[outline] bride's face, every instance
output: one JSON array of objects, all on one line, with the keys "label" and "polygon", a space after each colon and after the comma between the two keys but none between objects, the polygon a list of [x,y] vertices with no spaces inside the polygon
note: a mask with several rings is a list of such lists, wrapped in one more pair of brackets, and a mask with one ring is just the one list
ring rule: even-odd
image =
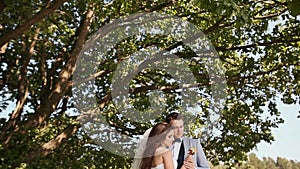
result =
[{"label": "bride's face", "polygon": [[174,130],[170,130],[167,134],[165,140],[163,142],[164,145],[168,147],[171,147],[174,141]]}]

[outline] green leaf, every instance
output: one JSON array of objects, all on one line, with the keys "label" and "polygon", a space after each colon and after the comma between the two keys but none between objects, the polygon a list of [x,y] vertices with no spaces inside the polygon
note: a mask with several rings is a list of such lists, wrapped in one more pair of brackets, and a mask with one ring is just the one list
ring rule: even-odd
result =
[{"label": "green leaf", "polygon": [[295,16],[295,17],[300,14],[300,1],[298,0],[293,0],[289,2],[287,6],[293,16]]}]

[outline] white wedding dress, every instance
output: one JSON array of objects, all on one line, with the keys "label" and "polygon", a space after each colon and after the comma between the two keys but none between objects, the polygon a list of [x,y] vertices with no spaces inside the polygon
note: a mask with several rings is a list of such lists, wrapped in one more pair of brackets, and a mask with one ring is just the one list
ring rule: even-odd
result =
[{"label": "white wedding dress", "polygon": [[164,164],[163,163],[158,165],[155,167],[150,168],[152,169],[164,169]]},{"label": "white wedding dress", "polygon": [[[155,167],[150,168],[152,169],[164,169],[164,164],[162,163],[158,165]],[[177,162],[174,158],[173,161],[174,165],[174,169],[178,168],[177,167]]]}]

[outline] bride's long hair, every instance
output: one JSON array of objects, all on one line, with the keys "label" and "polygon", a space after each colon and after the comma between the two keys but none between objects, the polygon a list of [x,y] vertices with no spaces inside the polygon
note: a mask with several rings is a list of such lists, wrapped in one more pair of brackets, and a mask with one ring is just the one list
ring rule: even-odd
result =
[{"label": "bride's long hair", "polygon": [[162,143],[165,139],[167,134],[173,129],[174,129],[171,125],[165,122],[161,122],[161,123],[156,124],[152,129],[149,135],[144,153],[143,154],[143,158],[140,165],[140,169],[151,169],[152,162],[155,154],[156,149],[161,146]]}]

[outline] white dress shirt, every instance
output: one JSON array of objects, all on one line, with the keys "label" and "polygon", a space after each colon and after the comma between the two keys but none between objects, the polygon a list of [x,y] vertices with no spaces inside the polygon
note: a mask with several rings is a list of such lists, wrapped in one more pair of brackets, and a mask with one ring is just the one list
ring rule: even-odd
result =
[{"label": "white dress shirt", "polygon": [[180,138],[181,141],[180,142],[176,142],[174,143],[173,152],[173,157],[176,162],[178,160],[179,150],[180,152],[180,147],[182,143],[182,138]]}]

